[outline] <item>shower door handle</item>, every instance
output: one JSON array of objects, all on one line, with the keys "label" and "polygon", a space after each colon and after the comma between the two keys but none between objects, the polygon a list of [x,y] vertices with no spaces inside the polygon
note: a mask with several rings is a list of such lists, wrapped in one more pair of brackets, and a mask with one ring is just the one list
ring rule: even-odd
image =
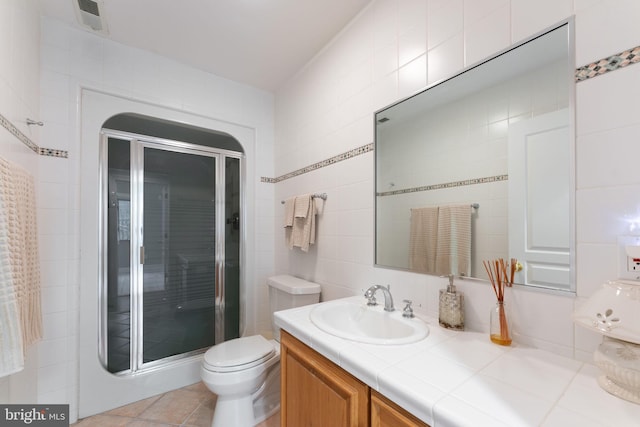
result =
[{"label": "shower door handle", "polygon": [[218,302],[223,297],[222,292],[223,290],[220,282],[221,278],[221,274],[220,267],[217,262],[214,268],[215,268],[215,301]]},{"label": "shower door handle", "polygon": [[139,262],[140,264],[144,264],[145,249],[144,246],[141,246],[139,249]]}]

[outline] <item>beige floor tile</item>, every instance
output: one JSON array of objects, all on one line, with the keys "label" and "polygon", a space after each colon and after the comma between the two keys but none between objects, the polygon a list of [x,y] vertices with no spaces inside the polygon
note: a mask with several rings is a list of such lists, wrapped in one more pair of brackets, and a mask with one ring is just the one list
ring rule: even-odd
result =
[{"label": "beige floor tile", "polygon": [[211,426],[212,421],[213,417],[213,407],[205,404],[201,404],[191,415],[185,422],[184,425],[186,427],[207,427]]},{"label": "beige floor tile", "polygon": [[95,415],[81,420],[77,423],[73,424],[74,427],[122,427],[127,426],[131,419],[127,417],[114,416],[110,415]]},{"label": "beige floor tile", "polygon": [[152,405],[140,414],[138,418],[146,420],[176,424],[181,424],[195,411],[202,402],[206,400],[201,393],[181,389],[166,393]]},{"label": "beige floor tile", "polygon": [[[216,396],[212,393],[201,383],[197,383],[190,386],[140,401],[97,415],[80,420],[72,427],[210,427],[215,406]],[[261,423],[256,427],[280,427],[280,416],[279,412]]]},{"label": "beige floor tile", "polygon": [[215,404],[217,397],[213,393],[209,392],[207,393],[203,393],[203,400],[199,407],[197,408],[185,422],[184,425],[190,427],[209,427],[212,421]]},{"label": "beige floor tile", "polygon": [[272,415],[272,416],[256,426],[257,427],[280,427],[280,414],[279,410],[276,414]]}]

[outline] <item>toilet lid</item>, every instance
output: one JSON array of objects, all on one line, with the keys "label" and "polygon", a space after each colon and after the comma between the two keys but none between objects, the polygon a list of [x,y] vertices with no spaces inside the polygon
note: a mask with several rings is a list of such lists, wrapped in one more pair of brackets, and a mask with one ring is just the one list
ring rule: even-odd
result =
[{"label": "toilet lid", "polygon": [[207,351],[204,356],[204,364],[207,369],[215,371],[224,371],[245,369],[259,364],[264,360],[270,357],[276,352],[273,344],[260,335],[254,335],[230,340],[214,346]]}]

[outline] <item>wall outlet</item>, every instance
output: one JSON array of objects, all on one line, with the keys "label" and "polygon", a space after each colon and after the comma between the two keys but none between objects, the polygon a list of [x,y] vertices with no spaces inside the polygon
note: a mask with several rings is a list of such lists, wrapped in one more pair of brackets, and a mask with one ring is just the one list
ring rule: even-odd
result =
[{"label": "wall outlet", "polygon": [[618,236],[619,260],[619,269],[618,267],[619,278],[623,279],[640,280],[640,236]]},{"label": "wall outlet", "polygon": [[636,272],[640,273],[640,258],[635,258],[628,256],[627,257],[627,271],[630,272]]}]

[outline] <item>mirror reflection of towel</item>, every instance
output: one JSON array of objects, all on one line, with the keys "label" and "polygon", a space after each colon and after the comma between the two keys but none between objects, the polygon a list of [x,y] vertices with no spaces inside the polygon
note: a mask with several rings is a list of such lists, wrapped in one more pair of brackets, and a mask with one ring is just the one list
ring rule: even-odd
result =
[{"label": "mirror reflection of towel", "polygon": [[409,266],[412,271],[440,275],[470,275],[471,257],[471,208],[470,204],[436,207],[417,208],[411,209],[410,232],[410,253]]},{"label": "mirror reflection of towel", "polygon": [[465,205],[460,205],[440,206],[438,212],[438,227],[436,261],[436,274],[441,275],[447,275],[449,274],[470,276],[471,250],[471,207],[469,203]]},{"label": "mirror reflection of towel", "polygon": [[435,274],[435,269],[437,242],[438,207],[427,207],[411,209],[410,230],[410,253],[409,266],[412,271]]}]

